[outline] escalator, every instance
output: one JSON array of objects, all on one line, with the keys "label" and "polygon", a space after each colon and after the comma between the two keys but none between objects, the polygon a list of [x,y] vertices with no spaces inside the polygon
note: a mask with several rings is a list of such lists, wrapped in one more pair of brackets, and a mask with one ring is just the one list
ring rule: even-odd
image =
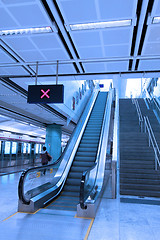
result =
[{"label": "escalator", "polygon": [[98,94],[98,96],[92,111],[88,122],[81,140],[72,165],[64,187],[61,194],[60,198],[50,205],[49,208],[60,209],[69,209],[74,210],[76,209],[79,202],[80,185],[81,181],[82,173],[88,169],[94,166],[100,136],[104,113],[107,96],[107,92],[103,92]]},{"label": "escalator", "polygon": [[[51,203],[47,208],[63,210],[65,209],[70,210],[76,210],[78,204],[82,201],[82,209],[84,205],[84,202],[89,194],[89,192],[100,191],[101,187],[97,187],[99,183],[102,186],[103,181],[107,144],[107,140],[109,129],[110,113],[114,93],[111,91],[108,96],[108,92],[101,92],[92,94],[92,96],[85,109],[69,141],[65,150],[62,155],[57,161],[58,162],[47,166],[35,167],[23,172],[20,179],[18,187],[19,199],[18,211],[25,212],[34,212],[38,209],[45,206],[49,203]],[[47,170],[45,177],[42,173],[45,168]],[[98,184],[96,183],[96,178],[98,179]],[[52,202],[54,198],[56,200]],[[99,168],[101,172],[99,173]],[[84,177],[82,181],[82,176]]]}]

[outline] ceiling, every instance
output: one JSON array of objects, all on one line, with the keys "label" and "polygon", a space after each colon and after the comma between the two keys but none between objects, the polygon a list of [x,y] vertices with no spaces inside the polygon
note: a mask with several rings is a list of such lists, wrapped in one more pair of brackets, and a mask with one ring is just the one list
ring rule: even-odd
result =
[{"label": "ceiling", "polygon": [[[56,81],[56,74],[61,83],[75,80],[98,79],[105,79],[123,75],[125,78],[132,77],[159,77],[160,73],[160,23],[153,24],[153,18],[160,15],[160,0],[55,0],[0,0],[0,30],[9,30],[33,27],[43,27],[50,26],[54,32],[48,33],[4,35],[0,37],[0,107],[3,114],[7,115],[7,109],[9,109],[12,117],[20,120],[25,119],[43,128],[48,124],[54,123],[63,125],[64,132],[71,133],[75,125],[72,121],[67,126],[67,115],[57,111],[53,104],[43,105],[30,105],[26,103],[28,84],[34,84],[37,76],[38,84],[54,84]],[[70,24],[78,24],[98,22],[104,22],[131,19],[131,26],[110,27],[102,29],[95,29],[71,31]],[[58,73],[57,70],[57,60],[58,62]]]}]

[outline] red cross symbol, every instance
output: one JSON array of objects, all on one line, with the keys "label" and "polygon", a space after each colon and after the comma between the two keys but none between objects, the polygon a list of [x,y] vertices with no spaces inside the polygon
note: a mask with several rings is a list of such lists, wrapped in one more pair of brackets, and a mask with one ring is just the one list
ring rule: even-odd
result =
[{"label": "red cross symbol", "polygon": [[45,97],[46,96],[47,98],[51,98],[50,97],[48,94],[50,90],[49,88],[47,91],[44,91],[42,88],[41,91],[43,93],[41,97],[41,99]]}]

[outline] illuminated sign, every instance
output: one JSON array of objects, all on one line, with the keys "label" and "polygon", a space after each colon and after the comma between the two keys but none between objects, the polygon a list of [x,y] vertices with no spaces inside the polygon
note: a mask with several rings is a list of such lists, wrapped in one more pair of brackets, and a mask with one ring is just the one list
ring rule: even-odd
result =
[{"label": "illuminated sign", "polygon": [[30,103],[63,103],[64,101],[64,86],[62,85],[29,85],[28,88],[28,97],[27,102]]},{"label": "illuminated sign", "polygon": [[41,95],[41,99],[46,97],[49,98],[51,97],[47,94],[50,92],[50,89],[49,89],[45,92],[42,88],[41,91],[43,94]]}]

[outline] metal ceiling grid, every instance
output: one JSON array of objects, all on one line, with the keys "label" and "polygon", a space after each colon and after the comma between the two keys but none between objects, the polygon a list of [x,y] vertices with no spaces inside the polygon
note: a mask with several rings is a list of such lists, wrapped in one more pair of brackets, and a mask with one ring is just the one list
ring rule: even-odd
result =
[{"label": "metal ceiling grid", "polygon": [[[146,59],[142,60],[140,60],[139,65],[139,70],[143,70],[145,71],[149,69],[150,70],[160,70],[159,66],[160,66],[160,25],[158,24],[152,24],[153,17],[160,16],[160,1],[156,0],[155,0],[153,5],[152,10],[150,14],[147,19],[147,27],[144,44],[143,45],[141,56],[146,56]],[[147,57],[150,57],[150,59],[147,59]]]},{"label": "metal ceiling grid", "polygon": [[[134,25],[133,23],[132,26],[128,27],[120,27],[108,29],[94,30],[88,30],[76,31],[74,32],[70,31],[69,33],[73,40],[80,57],[84,59],[96,58],[115,57],[130,56],[132,38]],[[58,4],[62,12],[63,12],[64,20],[67,25],[72,24],[91,22],[102,21],[126,19],[131,19],[135,23],[137,0],[123,1],[91,1],[82,1],[78,0],[76,1],[57,1]],[[95,63],[91,68],[91,64],[89,64],[89,71],[96,72],[101,72],[102,69],[107,70],[104,64],[100,63],[95,66]],[[127,70],[129,63],[126,63],[125,69]],[[83,64],[84,68],[87,64]],[[88,68],[85,68],[86,73]],[[72,11],[69,10],[72,9]]]},{"label": "metal ceiling grid", "polygon": [[[61,41],[59,36],[55,33],[46,34],[40,34],[40,33],[34,36],[30,35],[24,36],[26,35],[21,35],[18,37],[15,35],[9,37],[5,36],[1,38],[6,44],[10,46],[12,50],[18,54],[24,61],[47,61],[51,56],[53,61],[54,57],[57,61],[57,57],[63,59],[69,59],[69,56]],[[16,27],[14,24],[14,27],[18,28],[30,27],[51,26],[52,28],[53,23],[47,14],[40,1],[24,2],[26,3],[20,4],[20,2],[14,1],[8,1],[9,4],[7,5],[4,4],[2,10],[6,11],[5,19],[3,19],[3,14],[1,17],[4,23],[7,19],[12,18],[13,22],[16,22]],[[13,26],[12,25],[8,24],[8,28],[12,30]],[[56,51],[58,51],[58,56],[53,57]],[[56,74],[54,68],[52,74]],[[11,72],[5,71],[9,74]],[[61,57],[59,54],[61,51]],[[17,71],[17,75],[18,73],[20,71]],[[16,74],[15,72],[12,74]]]}]

